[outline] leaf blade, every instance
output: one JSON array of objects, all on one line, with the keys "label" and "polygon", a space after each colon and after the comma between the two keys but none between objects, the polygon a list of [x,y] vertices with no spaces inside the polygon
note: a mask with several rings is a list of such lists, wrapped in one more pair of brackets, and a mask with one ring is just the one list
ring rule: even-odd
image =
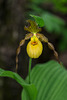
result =
[{"label": "leaf blade", "polygon": [[41,17],[33,15],[30,14],[30,16],[34,18],[36,22],[39,26],[39,27],[43,27],[44,25],[44,21]]},{"label": "leaf blade", "polygon": [[[36,100],[67,100],[66,89],[67,91],[67,73],[65,69],[63,68],[61,68],[60,64],[57,63],[59,62],[53,61],[49,61],[51,62],[47,62],[46,64],[41,64],[37,65],[32,69],[31,76],[31,82],[34,83],[37,88],[38,92]],[[28,82],[28,77],[27,80]]]},{"label": "leaf blade", "polygon": [[[23,79],[16,73],[10,71],[6,71],[2,69],[0,69],[0,77],[9,77],[17,81],[25,90],[26,94],[28,94],[28,99],[31,100],[35,100],[37,95],[37,90],[34,84],[28,84],[23,80],[25,79]],[[35,91],[35,92],[34,93],[34,91]]]}]

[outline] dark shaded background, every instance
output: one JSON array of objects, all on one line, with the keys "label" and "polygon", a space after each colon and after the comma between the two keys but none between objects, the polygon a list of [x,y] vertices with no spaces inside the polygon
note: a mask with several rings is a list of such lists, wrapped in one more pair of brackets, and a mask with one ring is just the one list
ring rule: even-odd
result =
[{"label": "dark shaded background", "polygon": [[[0,0],[0,68],[2,68],[6,70],[15,71],[15,62],[16,50],[21,39],[25,38],[24,37],[27,32],[25,31],[24,30],[24,26],[26,25],[26,21],[29,17],[29,14],[33,14],[41,16],[41,10],[49,12],[60,18],[62,18],[65,22],[65,26],[63,26],[64,30],[62,35],[60,30],[58,33],[60,33],[58,36],[57,32],[51,31],[47,31],[47,29],[42,28],[42,32],[47,38],[48,36],[49,41],[52,42],[59,54],[59,58],[63,63],[65,66],[66,68],[67,66],[67,41],[63,42],[67,36],[67,29],[66,31],[67,26],[66,24],[67,18],[67,7],[66,9],[67,2],[64,2],[63,8],[62,5],[62,0],[56,4],[57,0],[51,0],[51,2],[48,0]],[[22,87],[12,79],[8,78],[0,78],[0,100],[21,100],[21,95]],[[28,73],[28,63],[29,57],[27,55],[26,50],[26,46],[28,42],[27,40],[26,43],[21,49],[21,52],[19,56],[19,63],[18,74],[20,75],[25,79]],[[40,63],[44,63],[52,59],[55,59],[52,51],[48,49],[48,48],[46,44],[42,44],[44,45],[44,49],[42,55],[37,59],[33,59],[32,68],[35,64]],[[66,32],[65,35],[66,35],[64,38],[64,31]],[[57,45],[60,43],[62,45]],[[64,46],[65,45],[65,48],[63,48]],[[63,49],[60,48],[62,47]],[[66,43],[66,45],[64,44]]]}]

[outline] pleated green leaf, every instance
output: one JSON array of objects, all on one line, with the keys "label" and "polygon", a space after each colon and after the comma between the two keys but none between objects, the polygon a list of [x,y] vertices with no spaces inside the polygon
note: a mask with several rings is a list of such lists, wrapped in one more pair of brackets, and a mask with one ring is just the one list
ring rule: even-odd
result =
[{"label": "pleated green leaf", "polygon": [[[35,84],[28,84],[16,73],[10,71],[6,71],[2,69],[0,69],[0,77],[9,77],[17,81],[24,89],[27,96],[27,99],[30,100],[35,100],[37,94],[37,90],[35,86],[33,85]],[[33,97],[33,98],[32,99],[32,97]]]},{"label": "pleated green leaf", "polygon": [[[50,61],[45,64],[39,64],[34,67],[31,72],[31,83],[33,83],[36,87],[38,91],[37,96],[38,97],[34,100],[67,100],[67,71],[63,68],[59,65],[61,64],[57,64],[59,63],[55,61]],[[27,95],[24,89],[22,92],[22,100],[29,100],[27,99]],[[28,76],[26,80],[27,82],[28,80]]]}]

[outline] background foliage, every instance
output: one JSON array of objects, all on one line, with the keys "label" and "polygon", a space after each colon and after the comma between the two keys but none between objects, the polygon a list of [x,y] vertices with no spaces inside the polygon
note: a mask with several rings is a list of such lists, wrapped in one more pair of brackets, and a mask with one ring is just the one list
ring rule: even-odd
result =
[{"label": "background foliage", "polygon": [[[31,9],[31,12],[28,13],[30,13],[41,16],[43,19],[45,24],[45,28],[47,32],[54,34],[57,34],[60,38],[60,36],[64,37],[61,39],[60,40],[58,44],[58,47],[60,51],[65,51],[67,48],[66,43],[67,45],[67,35],[66,37],[67,31],[67,27],[66,22],[63,17],[62,18],[61,15],[62,13],[62,17],[63,15],[67,14],[67,6],[66,5],[67,1],[65,0],[58,1],[54,0],[49,1],[51,0],[41,0],[43,1],[37,0],[31,0],[31,2],[28,7]],[[31,5],[33,6],[30,6]]]}]

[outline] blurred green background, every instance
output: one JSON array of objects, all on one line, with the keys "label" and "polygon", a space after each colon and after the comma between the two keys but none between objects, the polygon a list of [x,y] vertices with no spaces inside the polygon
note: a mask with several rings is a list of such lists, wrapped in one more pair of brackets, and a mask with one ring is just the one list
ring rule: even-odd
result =
[{"label": "blurred green background", "polygon": [[[44,21],[44,26],[41,33],[43,33],[47,38],[48,36],[49,41],[52,42],[55,47],[56,50],[59,54],[59,58],[65,66],[66,68],[67,66],[67,0],[0,0],[0,68],[2,68],[8,70],[15,71],[15,62],[16,50],[21,39],[23,39],[26,33],[28,33],[24,30],[24,26],[27,25],[26,22],[27,19],[31,19],[30,14],[36,15],[42,17]],[[21,100],[21,91],[22,89],[20,85],[13,80],[8,78],[0,78],[0,100]],[[25,44],[21,49],[21,52],[19,56],[19,64],[18,73],[25,79],[28,73],[28,62],[29,58],[26,52],[26,46],[28,42],[27,40]],[[42,55],[37,59],[33,59],[32,68],[35,64],[40,63],[44,63],[50,60],[55,59],[52,51],[50,50],[49,49],[46,44],[43,44],[43,48],[44,48]]]}]

